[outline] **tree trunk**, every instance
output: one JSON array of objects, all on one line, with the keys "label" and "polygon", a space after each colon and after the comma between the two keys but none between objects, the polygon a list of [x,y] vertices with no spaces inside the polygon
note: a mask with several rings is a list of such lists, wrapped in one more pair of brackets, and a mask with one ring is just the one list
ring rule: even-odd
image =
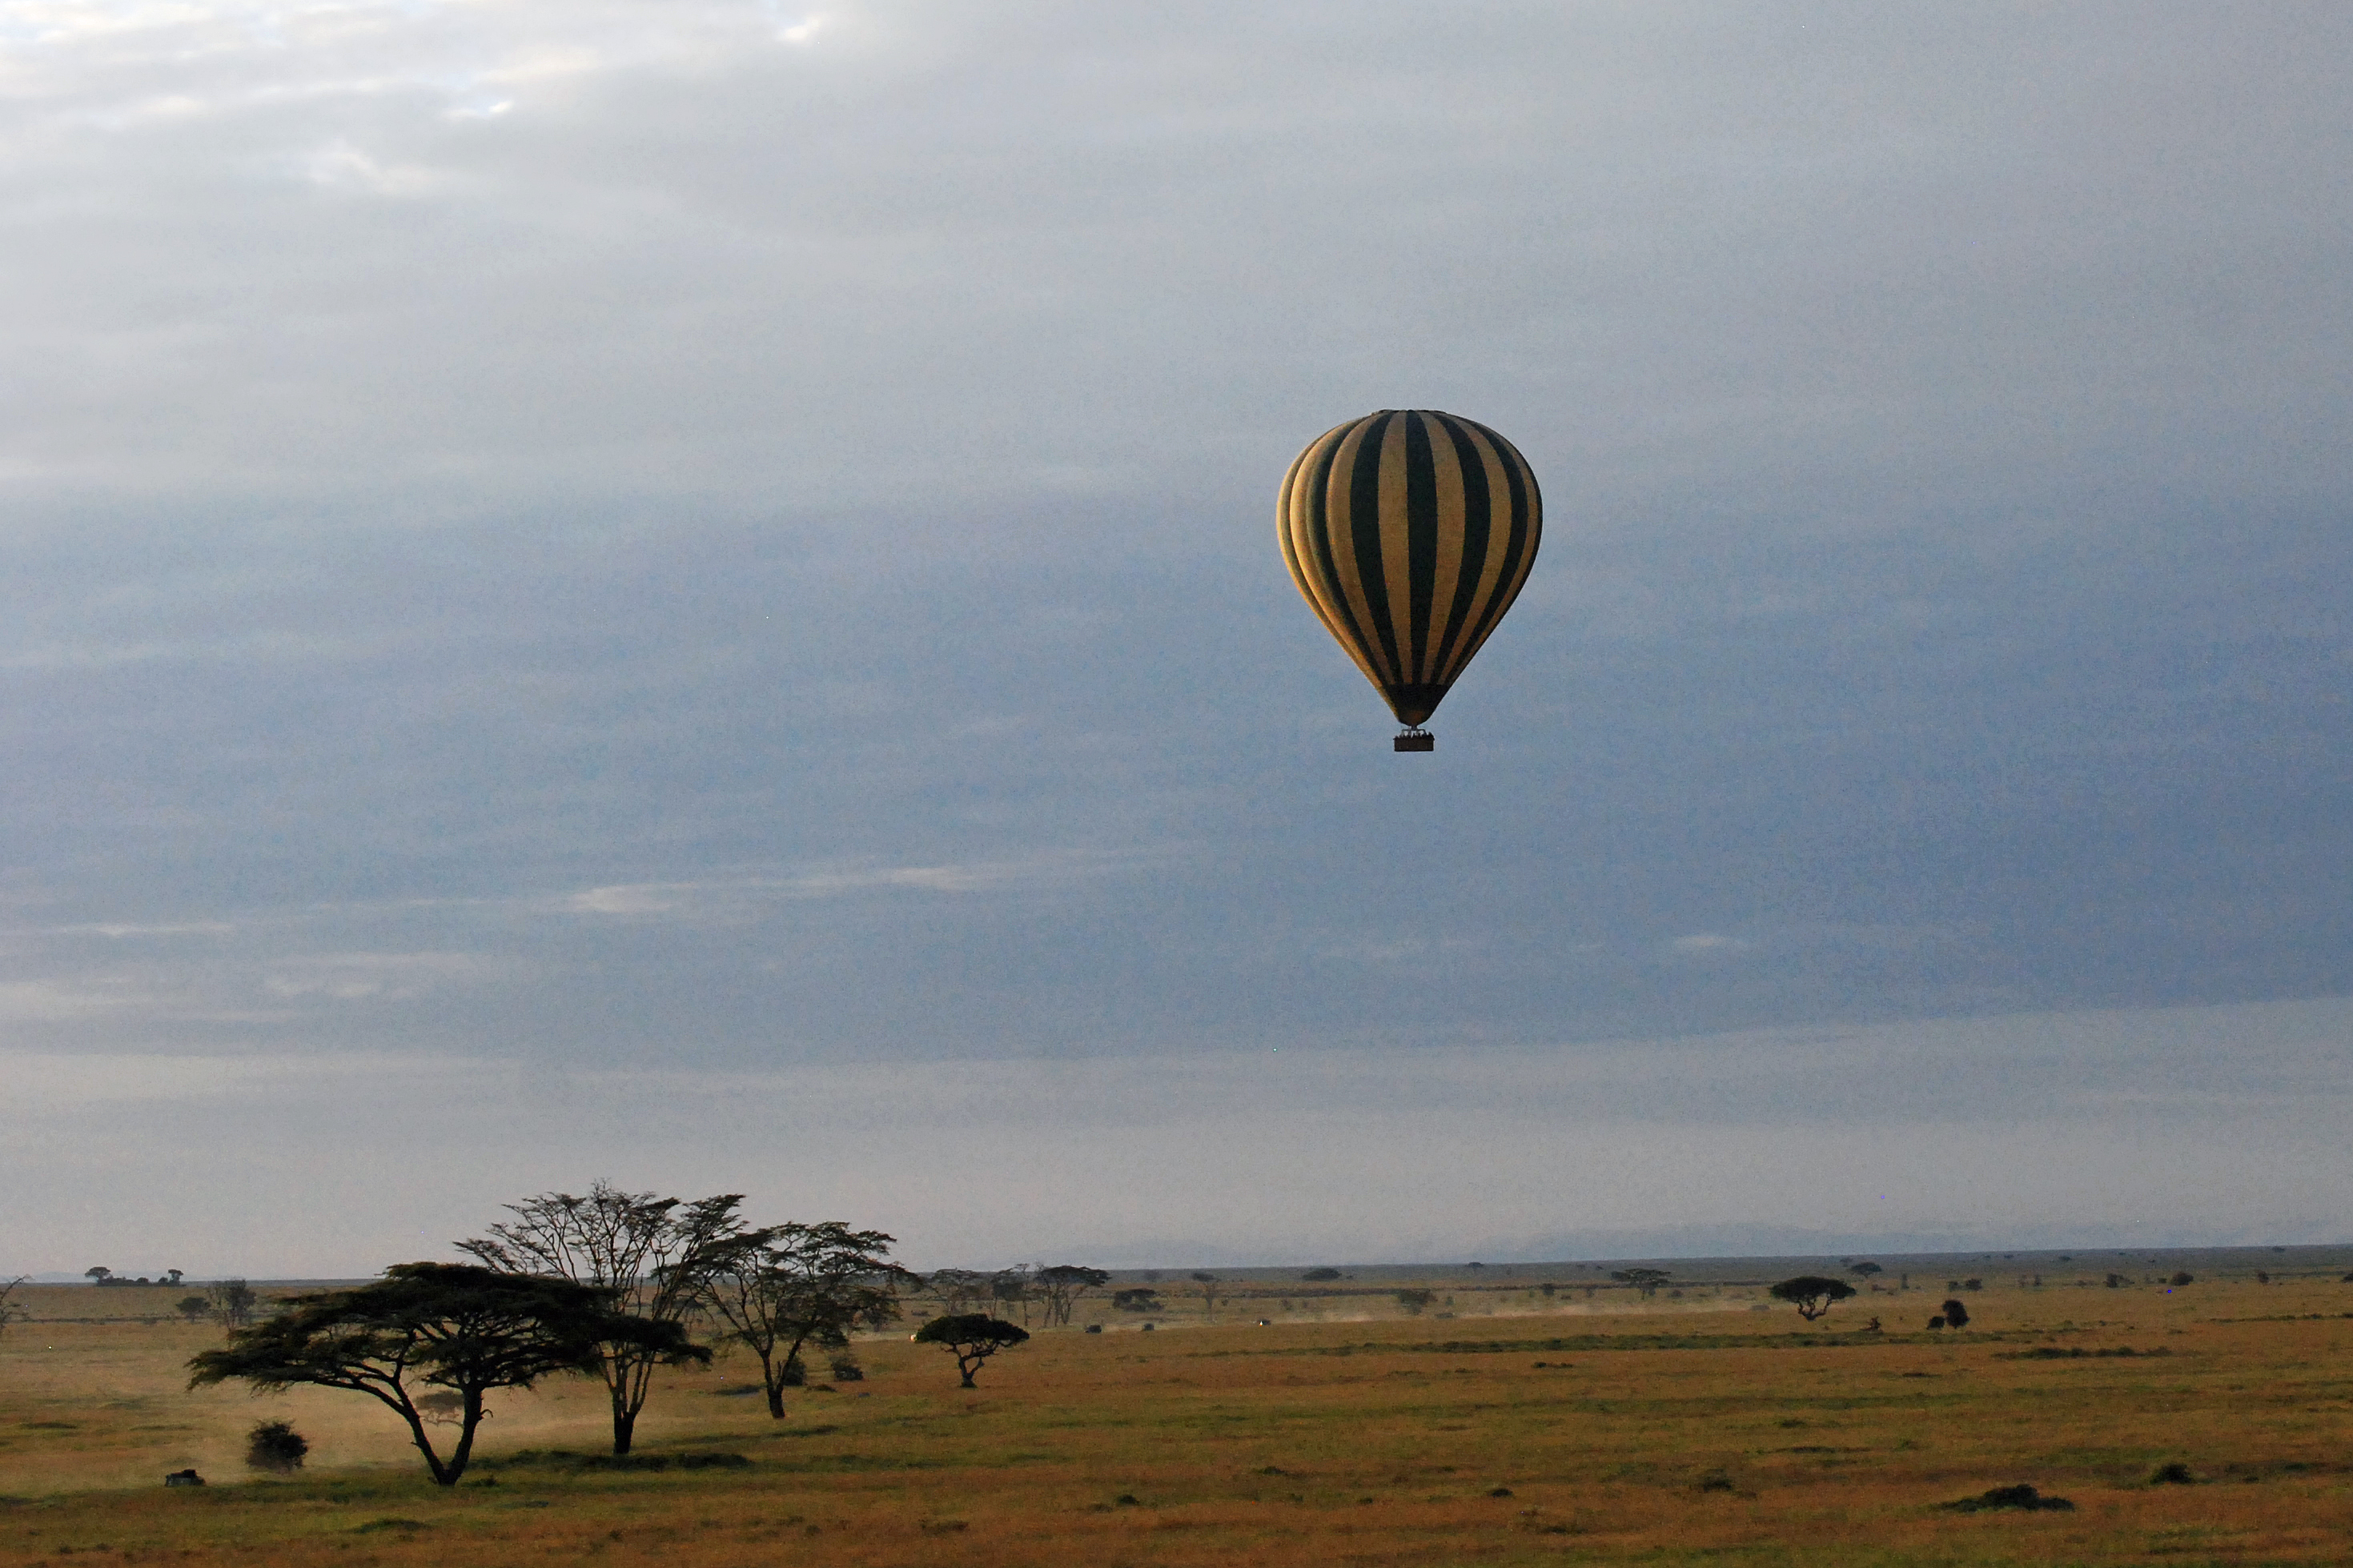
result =
[{"label": "tree trunk", "polygon": [[627,1456],[630,1451],[637,1412],[628,1408],[624,1401],[617,1394],[613,1407],[613,1452],[615,1456]]},{"label": "tree trunk", "polygon": [[458,1442],[447,1468],[449,1479],[441,1484],[455,1486],[466,1469],[478,1429],[484,1416],[481,1391],[471,1386],[461,1391],[461,1428]]},{"label": "tree trunk", "polygon": [[396,1405],[410,1428],[413,1443],[426,1462],[434,1483],[439,1486],[454,1486],[458,1478],[435,1452],[421,1419],[412,1406],[406,1408]]}]

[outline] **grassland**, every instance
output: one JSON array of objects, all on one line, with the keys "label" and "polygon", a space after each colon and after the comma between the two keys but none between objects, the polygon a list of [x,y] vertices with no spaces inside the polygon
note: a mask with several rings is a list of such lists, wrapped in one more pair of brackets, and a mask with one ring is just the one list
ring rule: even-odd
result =
[{"label": "grassland", "polygon": [[[1919,1331],[1943,1289],[1861,1297],[1810,1328],[1748,1289],[1718,1284],[1673,1299],[1436,1280],[1454,1316],[1397,1317],[1383,1289],[1315,1298],[1267,1286],[1155,1330],[1096,1307],[1104,1333],[1054,1330],[987,1366],[977,1393],[959,1391],[947,1356],[897,1337],[861,1344],[865,1381],[795,1395],[789,1420],[767,1420],[741,1362],[671,1377],[639,1426],[640,1468],[601,1468],[601,1392],[576,1380],[497,1401],[478,1468],[453,1491],[432,1488],[387,1415],[356,1395],[183,1389],[181,1363],[218,1331],[138,1316],[137,1292],[42,1289],[0,1346],[0,1565],[99,1561],[313,1564],[510,1563],[1119,1565],[1659,1563],[1859,1564],[2343,1563],[2353,1559],[2353,1287],[2332,1277],[2107,1289],[1988,1280],[1964,1334]],[[313,1439],[311,1467],[296,1479],[248,1479],[241,1437],[256,1420],[283,1416]],[[2019,1481],[2073,1500],[2073,1511],[1951,1513],[1936,1505]],[[191,1466],[216,1484],[166,1490],[161,1476]],[[2158,1467],[2179,1463],[2196,1484],[2152,1484]],[[1856,1331],[1875,1312],[1890,1331]]]}]

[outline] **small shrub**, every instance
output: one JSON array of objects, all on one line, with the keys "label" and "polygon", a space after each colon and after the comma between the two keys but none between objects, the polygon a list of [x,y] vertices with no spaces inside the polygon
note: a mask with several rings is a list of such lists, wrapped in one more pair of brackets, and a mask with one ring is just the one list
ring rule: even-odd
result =
[{"label": "small shrub", "polygon": [[836,1383],[864,1381],[865,1374],[861,1366],[853,1354],[846,1351],[834,1352],[828,1359],[828,1367],[832,1377]]},{"label": "small shrub", "polygon": [[2019,1510],[2073,1511],[2075,1505],[2064,1498],[2042,1496],[2033,1485],[2022,1484],[1993,1488],[1978,1495],[1937,1505],[1942,1510],[1969,1512],[2009,1510]]},{"label": "small shrub", "polygon": [[249,1468],[279,1474],[290,1474],[302,1466],[310,1447],[309,1443],[286,1421],[259,1422],[249,1433],[246,1462]]},{"label": "small shrub", "polygon": [[1303,1280],[1308,1282],[1327,1282],[1338,1280],[1342,1278],[1341,1271],[1333,1268],[1318,1268],[1307,1271],[1301,1276]]},{"label": "small shrub", "polygon": [[2194,1277],[2187,1271],[2177,1271],[2168,1281],[2168,1285],[2177,1288],[2187,1286],[2194,1282]]},{"label": "small shrub", "polygon": [[1947,1326],[1957,1331],[1965,1328],[1969,1321],[1969,1314],[1965,1304],[1956,1298],[1941,1303],[1941,1310]]},{"label": "small shrub", "polygon": [[2149,1477],[2150,1485],[2196,1485],[2196,1479],[2187,1464],[2178,1461],[2159,1465]]}]

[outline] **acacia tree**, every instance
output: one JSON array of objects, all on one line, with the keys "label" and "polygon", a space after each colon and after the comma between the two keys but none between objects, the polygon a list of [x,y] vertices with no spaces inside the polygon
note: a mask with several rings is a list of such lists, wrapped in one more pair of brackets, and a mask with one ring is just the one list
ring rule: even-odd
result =
[{"label": "acacia tree", "polygon": [[4,1333],[9,1324],[24,1319],[26,1315],[24,1308],[12,1304],[12,1298],[18,1288],[28,1281],[29,1276],[19,1276],[0,1284],[0,1333]]},{"label": "acacia tree", "polygon": [[1004,1309],[1018,1308],[1025,1326],[1028,1321],[1030,1303],[1036,1299],[1035,1276],[1038,1265],[1029,1264],[1000,1269],[989,1278],[988,1297]]},{"label": "acacia tree", "polygon": [[1641,1298],[1646,1300],[1653,1298],[1657,1290],[1671,1276],[1671,1271],[1653,1268],[1635,1268],[1613,1272],[1609,1276],[1612,1280],[1631,1286],[1637,1289]]},{"label": "acacia tree", "polygon": [[1205,1271],[1195,1271],[1188,1276],[1195,1283],[1197,1292],[1203,1301],[1205,1319],[1213,1320],[1216,1303],[1224,1293],[1224,1283],[1218,1275]]},{"label": "acacia tree", "polygon": [[[696,1301],[696,1279],[681,1264],[721,1238],[742,1233],[734,1213],[743,1194],[720,1194],[688,1203],[647,1193],[628,1194],[598,1178],[586,1196],[547,1193],[505,1207],[517,1218],[490,1226],[489,1236],[459,1242],[457,1247],[500,1273],[553,1278],[611,1292],[617,1307],[655,1321],[681,1324]],[[648,1401],[654,1369],[665,1360],[641,1339],[624,1335],[603,1347],[592,1369],[607,1389],[616,1456],[630,1452],[635,1421]]]},{"label": "acacia tree", "polygon": [[1841,1280],[1824,1277],[1800,1276],[1777,1283],[1767,1289],[1770,1296],[1794,1304],[1804,1320],[1811,1322],[1825,1314],[1835,1302],[1856,1294],[1854,1288]]},{"label": "acacia tree", "polygon": [[990,1277],[973,1270],[944,1268],[933,1272],[923,1279],[923,1287],[936,1298],[947,1315],[960,1315],[972,1305],[987,1298],[991,1283]]},{"label": "acacia tree", "polygon": [[1111,1278],[1107,1271],[1081,1266],[1064,1265],[1039,1269],[1034,1280],[1044,1307],[1047,1326],[1069,1326],[1076,1301],[1089,1289],[1105,1286]]},{"label": "acacia tree", "polygon": [[231,1331],[252,1322],[259,1300],[258,1295],[244,1278],[218,1280],[207,1286],[206,1295],[207,1311]]},{"label": "acacia tree", "polygon": [[[506,1273],[475,1265],[420,1262],[395,1266],[371,1285],[293,1298],[279,1316],[234,1331],[227,1346],[192,1357],[190,1387],[242,1379],[260,1394],[306,1384],[364,1393],[400,1415],[436,1485],[455,1486],[468,1466],[488,1390],[528,1386],[551,1373],[589,1370],[617,1343],[629,1343],[651,1360],[709,1359],[709,1350],[687,1343],[681,1325],[617,1311],[612,1291],[557,1279]],[[457,1396],[459,1431],[449,1455],[439,1454],[427,1431],[422,1404],[437,1392]]]},{"label": "acacia tree", "polygon": [[963,1388],[976,1388],[975,1373],[988,1357],[1029,1340],[1027,1330],[984,1314],[974,1313],[944,1316],[929,1321],[911,1338],[916,1342],[942,1344],[956,1357]]},{"label": "acacia tree", "polygon": [[758,1355],[770,1415],[784,1417],[783,1391],[804,1346],[846,1347],[852,1327],[880,1327],[898,1316],[898,1289],[921,1279],[887,1260],[896,1238],[879,1231],[853,1231],[838,1222],[786,1225],[716,1238],[683,1261],[679,1269],[693,1280],[694,1301],[725,1327],[725,1333]]}]

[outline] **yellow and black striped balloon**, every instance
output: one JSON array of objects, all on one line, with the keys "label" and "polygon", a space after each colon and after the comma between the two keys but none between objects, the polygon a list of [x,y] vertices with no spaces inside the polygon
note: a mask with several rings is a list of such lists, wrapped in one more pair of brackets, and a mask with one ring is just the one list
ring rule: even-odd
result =
[{"label": "yellow and black striped balloon", "polygon": [[1303,595],[1406,725],[1418,726],[1430,715],[1518,595],[1538,550],[1542,505],[1534,473],[1512,444],[1482,425],[1441,412],[1383,410],[1335,427],[1302,451],[1284,478],[1279,499],[1279,533],[1285,563]]}]

